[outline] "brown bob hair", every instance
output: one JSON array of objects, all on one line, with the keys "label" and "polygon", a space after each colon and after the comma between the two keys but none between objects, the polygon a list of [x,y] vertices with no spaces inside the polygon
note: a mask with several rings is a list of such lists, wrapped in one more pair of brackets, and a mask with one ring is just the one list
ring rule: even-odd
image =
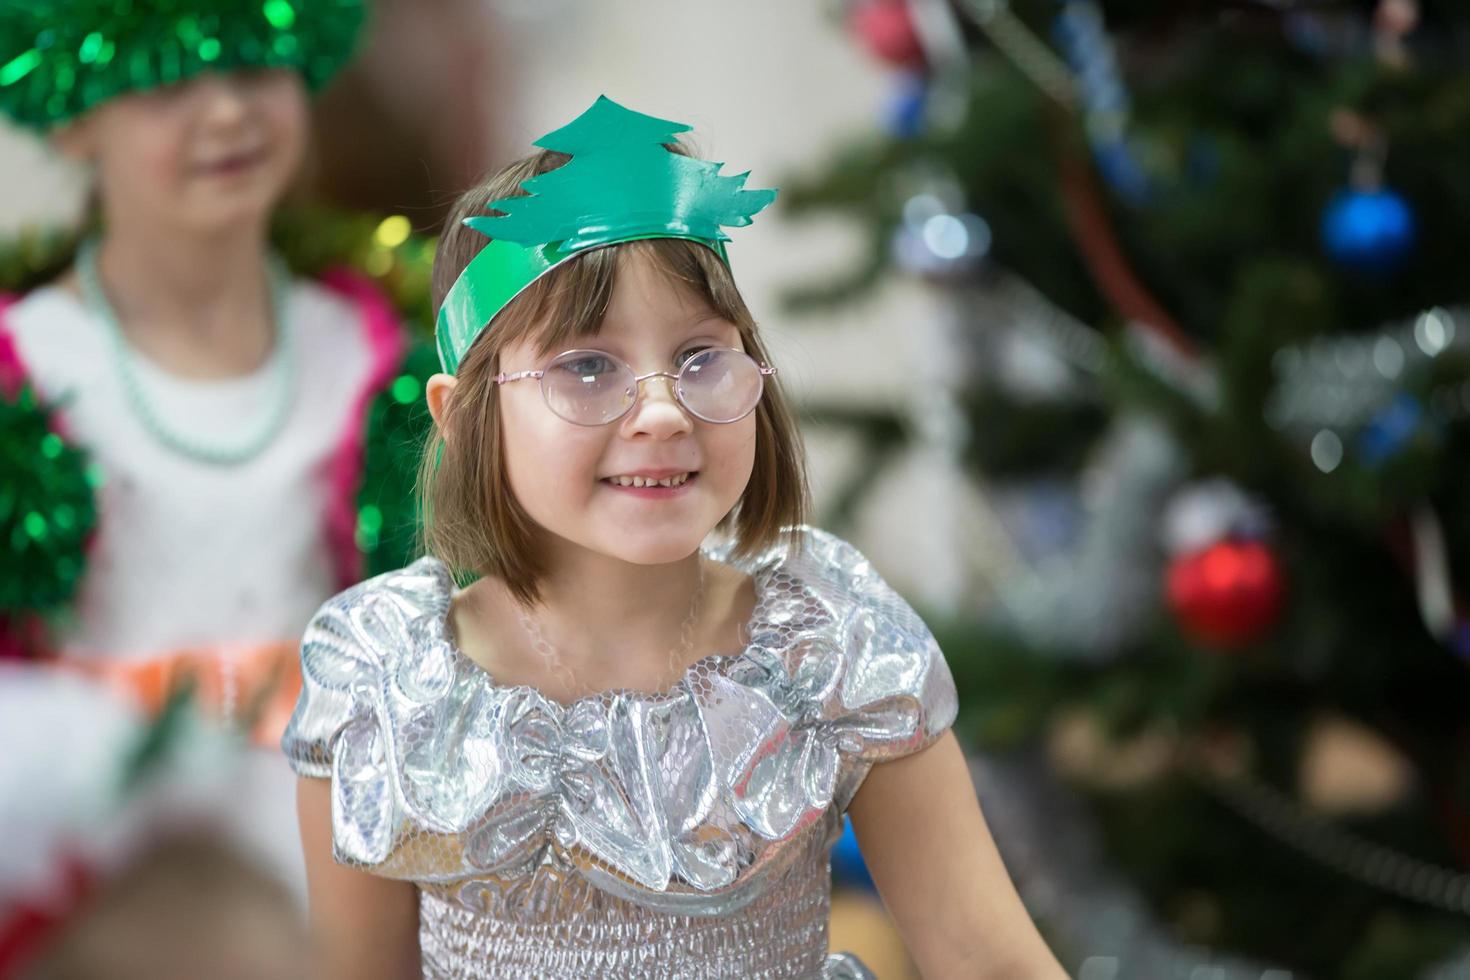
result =
[{"label": "brown bob hair", "polygon": [[[419,483],[424,549],[444,561],[458,576],[469,573],[498,577],[524,605],[537,602],[543,569],[538,537],[544,533],[515,498],[506,472],[496,383],[502,349],[526,339],[544,356],[565,348],[570,338],[598,334],[609,303],[622,257],[635,252],[647,257],[673,283],[691,291],[738,329],[745,351],[759,362],[770,363],[755,323],[725,264],[705,245],[681,239],[648,239],[601,247],[565,261],[529,285],[496,316],[493,328],[485,330],[460,360],[457,385],[447,403],[442,431],[432,433],[424,454]],[[757,435],[752,475],[738,503],[716,526],[732,538],[732,558],[752,558],[776,544],[795,545],[786,529],[805,521],[810,504],[799,431],[776,377],[769,377],[755,413]],[[436,313],[450,287],[488,238],[463,224],[464,218],[484,213],[488,201],[524,194],[521,182],[566,164],[569,155],[543,150],[506,167],[462,195],[445,220],[433,265],[433,297]],[[667,144],[669,151],[689,155],[680,144]]]}]

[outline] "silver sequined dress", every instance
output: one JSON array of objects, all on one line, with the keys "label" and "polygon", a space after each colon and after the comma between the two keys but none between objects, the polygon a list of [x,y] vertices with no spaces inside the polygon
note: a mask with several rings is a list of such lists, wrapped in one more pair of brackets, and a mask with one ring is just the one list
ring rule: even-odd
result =
[{"label": "silver sequined dress", "polygon": [[446,617],[455,584],[444,566],[431,558],[360,584],[326,603],[308,628],[302,650],[304,689],[282,744],[299,775],[331,779],[334,852],[337,861],[418,884],[423,975],[432,978],[855,978],[869,975],[852,955],[828,955],[829,857],[844,811],[871,766],[927,747],[953,722],[957,702],[950,670],[925,624],[850,544],[817,529],[802,528],[794,555],[783,548],[746,565],[758,593],[744,651],[703,658],[667,693],[611,691],[562,706],[526,686],[499,685],[451,643]]}]

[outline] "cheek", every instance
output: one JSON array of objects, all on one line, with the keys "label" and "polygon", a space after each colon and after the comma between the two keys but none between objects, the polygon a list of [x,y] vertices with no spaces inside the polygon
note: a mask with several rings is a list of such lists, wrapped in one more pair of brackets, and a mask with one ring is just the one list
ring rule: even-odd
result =
[{"label": "cheek", "polygon": [[303,156],[309,130],[309,109],[307,100],[299,85],[272,89],[261,101],[261,117],[270,132],[272,140],[281,151],[285,160],[293,165]]},{"label": "cheek", "polygon": [[526,511],[543,524],[567,506],[578,507],[595,491],[596,467],[601,454],[603,441],[596,430],[575,428],[555,418],[545,407],[537,392],[534,399],[508,396],[501,399],[500,431],[508,479],[513,493]]},{"label": "cheek", "polygon": [[182,127],[170,124],[166,119],[153,118],[139,113],[139,117],[110,128],[103,136],[102,145],[108,149],[98,162],[100,179],[134,196],[155,198],[174,193],[184,176],[187,142]]},{"label": "cheek", "polygon": [[704,457],[707,474],[712,477],[711,484],[717,485],[722,497],[729,497],[729,504],[733,505],[744,492],[753,471],[756,441],[756,426],[753,415],[739,422],[713,428],[705,443]]}]

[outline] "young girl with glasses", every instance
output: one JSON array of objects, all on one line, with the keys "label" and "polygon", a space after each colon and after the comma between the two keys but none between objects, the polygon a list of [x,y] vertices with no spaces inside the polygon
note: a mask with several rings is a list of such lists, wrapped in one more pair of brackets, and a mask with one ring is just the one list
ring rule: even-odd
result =
[{"label": "young girl with glasses", "polygon": [[689,156],[676,137],[685,128],[600,100],[575,121],[537,141],[543,149],[465,194],[443,230],[435,272],[442,363],[426,394],[438,430],[426,453],[422,479],[429,557],[345,592],[322,607],[302,646],[304,689],[283,744],[296,769],[314,923],[324,977],[868,977],[854,957],[827,951],[830,849],[849,811],[876,883],[926,977],[1060,977],[1060,971],[1021,907],[987,833],[952,725],[957,697],[946,662],[925,625],[851,545],[803,523],[807,491],[797,430],[756,326],[730,274],[721,227],[743,225],[774,196]]}]

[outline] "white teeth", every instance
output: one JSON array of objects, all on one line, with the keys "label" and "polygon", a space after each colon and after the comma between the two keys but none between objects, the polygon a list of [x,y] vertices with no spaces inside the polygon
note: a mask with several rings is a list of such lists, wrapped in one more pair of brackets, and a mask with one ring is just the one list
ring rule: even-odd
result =
[{"label": "white teeth", "polygon": [[656,479],[639,476],[615,476],[608,479],[615,485],[636,487],[656,486],[670,487],[683,485],[688,480],[690,473],[685,473],[660,479]]}]

